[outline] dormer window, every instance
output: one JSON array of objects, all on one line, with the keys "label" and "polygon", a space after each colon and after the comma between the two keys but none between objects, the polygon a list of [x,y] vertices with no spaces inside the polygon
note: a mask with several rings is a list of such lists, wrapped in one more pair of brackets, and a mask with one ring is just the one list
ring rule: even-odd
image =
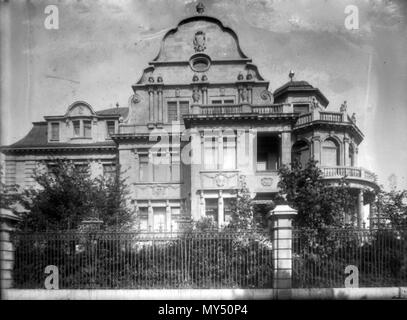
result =
[{"label": "dormer window", "polygon": [[73,137],[76,138],[91,138],[92,136],[92,124],[91,120],[74,120],[72,121],[73,127]]},{"label": "dormer window", "polygon": [[80,137],[80,120],[75,120],[72,122],[73,124],[74,137]]},{"label": "dormer window", "polygon": [[84,127],[84,137],[87,138],[91,138],[91,135],[92,125],[90,120],[85,120],[83,121]]},{"label": "dormer window", "polygon": [[115,132],[115,121],[106,121],[107,134],[107,138],[110,138]]},{"label": "dormer window", "polygon": [[59,141],[60,129],[59,122],[55,122],[51,123],[51,139],[49,140],[55,141]]}]

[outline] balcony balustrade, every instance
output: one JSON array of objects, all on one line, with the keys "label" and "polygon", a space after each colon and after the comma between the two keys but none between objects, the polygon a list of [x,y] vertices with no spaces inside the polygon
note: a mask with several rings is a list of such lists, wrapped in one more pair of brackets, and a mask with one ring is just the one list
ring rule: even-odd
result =
[{"label": "balcony balustrade", "polygon": [[357,178],[368,181],[372,182],[377,183],[377,176],[372,172],[363,168],[359,167],[350,167],[340,166],[337,166],[333,167],[321,167],[321,169],[325,178],[343,178],[341,177]]},{"label": "balcony balustrade", "polygon": [[194,115],[227,115],[250,114],[258,114],[265,115],[287,113],[293,113],[293,107],[289,104],[282,104],[262,105],[240,104],[233,104],[227,105],[223,104],[221,105],[212,104],[208,105],[193,105],[191,108],[191,113]]}]

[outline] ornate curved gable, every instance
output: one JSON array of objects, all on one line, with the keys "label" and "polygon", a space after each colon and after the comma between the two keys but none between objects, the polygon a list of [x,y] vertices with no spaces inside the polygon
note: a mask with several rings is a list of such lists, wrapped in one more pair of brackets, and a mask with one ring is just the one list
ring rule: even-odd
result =
[{"label": "ornate curved gable", "polygon": [[182,61],[189,60],[192,55],[196,53],[204,53],[212,58],[212,60],[228,60],[247,59],[247,56],[241,50],[236,33],[231,29],[224,26],[218,19],[207,16],[195,16],[182,20],[177,27],[167,32],[162,41],[161,48],[159,53],[153,62],[161,62]]},{"label": "ornate curved gable", "polygon": [[95,113],[91,106],[87,103],[83,101],[76,101],[69,106],[65,115],[66,117],[79,116],[90,116],[95,115]]}]

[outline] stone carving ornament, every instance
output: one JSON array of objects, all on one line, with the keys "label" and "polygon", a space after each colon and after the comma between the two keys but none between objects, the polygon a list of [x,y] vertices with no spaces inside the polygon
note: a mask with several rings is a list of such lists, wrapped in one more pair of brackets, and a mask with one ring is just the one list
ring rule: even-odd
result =
[{"label": "stone carving ornament", "polygon": [[273,182],[273,179],[269,177],[263,177],[261,180],[261,185],[265,187],[271,186]]},{"label": "stone carving ornament", "polygon": [[221,174],[218,174],[215,178],[215,182],[218,187],[222,187],[226,185],[227,181],[227,177]]},{"label": "stone carving ornament", "polygon": [[200,93],[199,93],[198,89],[194,89],[192,96],[193,100],[195,103],[199,101],[200,97]]},{"label": "stone carving ornament", "polygon": [[141,101],[141,97],[137,94],[135,93],[132,97],[132,102],[135,104],[139,103]]},{"label": "stone carving ornament", "polygon": [[266,101],[269,102],[273,102],[272,99],[273,101],[273,96],[271,92],[267,90],[263,90],[260,95],[261,99]]},{"label": "stone carving ornament", "polygon": [[203,52],[206,48],[206,36],[204,32],[203,31],[199,31],[195,33],[195,34],[193,42],[195,52]]},{"label": "stone carving ornament", "polygon": [[344,102],[341,106],[340,112],[341,111],[342,112],[346,112],[347,110],[347,103],[345,100]]}]

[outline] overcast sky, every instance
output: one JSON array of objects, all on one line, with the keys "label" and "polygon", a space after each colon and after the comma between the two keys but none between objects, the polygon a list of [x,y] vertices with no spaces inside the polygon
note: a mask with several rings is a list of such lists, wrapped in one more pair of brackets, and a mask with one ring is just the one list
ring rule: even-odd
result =
[{"label": "overcast sky", "polygon": [[[366,136],[359,149],[360,165],[378,173],[381,185],[388,186],[391,174],[396,175],[398,187],[407,189],[407,1],[357,1],[302,0],[294,1],[213,0],[204,2],[207,15],[216,16],[237,32],[243,52],[257,65],[262,76],[270,81],[270,91],[274,90],[288,80],[288,71],[293,68],[296,80],[306,80],[318,88],[331,100],[327,110],[338,111],[341,103],[347,99],[349,114],[356,113],[358,125]],[[1,73],[2,77],[1,132],[1,144],[10,144],[23,137],[31,127],[31,122],[42,120],[43,115],[57,115],[65,113],[67,106],[76,100],[86,100],[97,110],[112,107],[117,103],[125,107],[132,91],[130,86],[139,79],[142,71],[158,52],[160,43],[165,31],[176,26],[181,19],[194,14],[196,2],[181,0],[132,1],[128,0],[92,1],[39,1],[3,1],[1,5]],[[48,30],[44,27],[45,7],[53,3],[59,8],[59,30]],[[345,6],[355,4],[359,10],[359,30],[345,29]]]}]

